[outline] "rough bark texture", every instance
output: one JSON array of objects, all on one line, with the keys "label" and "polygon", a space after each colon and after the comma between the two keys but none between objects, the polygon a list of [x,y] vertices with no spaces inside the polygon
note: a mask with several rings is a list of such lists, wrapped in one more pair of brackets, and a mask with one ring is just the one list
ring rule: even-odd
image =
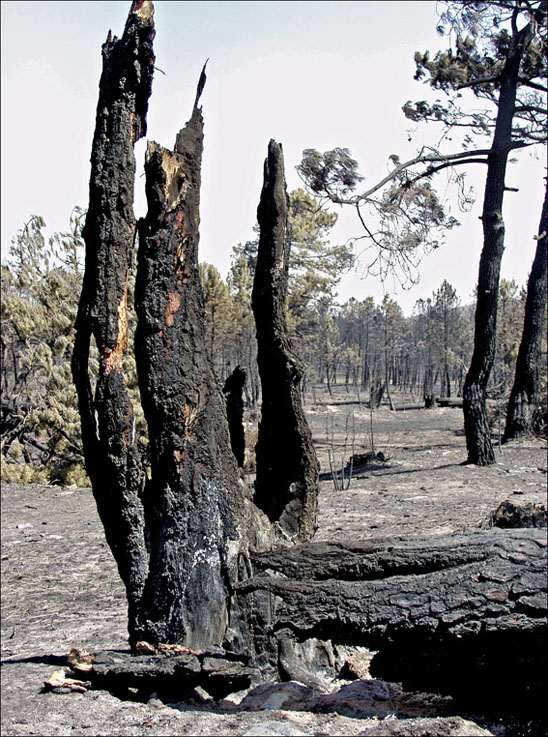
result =
[{"label": "rough bark texture", "polygon": [[257,328],[258,364],[262,388],[261,416],[256,453],[257,464],[255,501],[273,522],[277,522],[284,531],[292,537],[301,540],[309,539],[316,531],[319,464],[313,447],[311,434],[302,408],[299,386],[303,373],[303,366],[290,342],[286,318],[286,298],[290,244],[288,234],[288,198],[286,190],[282,146],[271,139],[264,168],[264,181],[258,211],[260,235],[252,298],[252,304]]},{"label": "rough bark texture", "polygon": [[246,379],[246,371],[242,366],[237,366],[225,382],[223,389],[226,399],[226,407],[231,447],[237,463],[240,468],[244,466],[245,456],[245,435],[243,423],[243,389]]},{"label": "rough bark texture", "polygon": [[[204,311],[197,256],[203,122],[198,102],[206,79],[201,75],[191,120],[178,135],[174,153],[150,142],[146,161],[148,213],[140,228],[141,239],[136,289],[138,324],[135,349],[143,407],[148,425],[152,464],[150,481],[134,442],[134,417],[121,366],[128,338],[127,289],[135,235],[133,204],[135,164],[133,145],[145,132],[145,117],[151,88],[154,60],[152,42],[154,35],[152,3],[140,1],[132,5],[122,40],[109,36],[103,48],[103,66],[91,163],[90,202],[83,235],[86,243],[86,264],[73,359],[73,374],[78,393],[86,463],[106,537],[127,590],[130,641],[181,642],[196,648],[219,644],[226,636],[244,647],[247,637],[245,611],[235,634],[227,634],[229,597],[250,545],[260,549],[271,545],[272,527],[251,501],[251,494],[240,480],[230,444],[224,399],[205,350]],[[99,352],[99,374],[94,394],[90,377],[90,339],[94,336]]]},{"label": "rough bark texture", "polygon": [[[131,620],[147,574],[147,559],[144,535],[144,521],[140,493],[144,480],[144,471],[134,443],[134,417],[122,370],[122,362],[128,338],[127,289],[135,232],[133,201],[135,165],[134,143],[146,133],[146,117],[155,61],[152,43],[155,36],[152,2],[140,0],[133,2],[122,38],[118,39],[110,34],[102,48],[103,64],[91,160],[90,196],[83,236],[86,246],[86,262],[83,286],[77,319],[72,368],[78,396],[86,465],[105,532],[127,590]],[[94,394],[90,377],[90,342],[93,335],[99,354],[99,373]]]},{"label": "rough bark texture", "polygon": [[138,317],[136,356],[143,407],[148,425],[151,454],[151,478],[146,484],[144,501],[150,556],[149,573],[140,607],[138,624],[131,634],[133,641],[179,642],[195,649],[221,643],[226,633],[231,586],[237,577],[238,557],[245,554],[248,544],[258,543],[253,531],[254,510],[239,477],[230,445],[225,404],[206,349],[205,314],[198,269],[200,171],[203,142],[203,118],[197,103],[206,78],[203,71],[192,116],[178,135],[173,153],[152,142],[148,144],[145,166],[148,214],[140,224],[140,242],[136,294]]},{"label": "rough bark texture", "polygon": [[540,371],[543,331],[546,315],[547,292],[548,250],[548,188],[547,186],[540,220],[536,252],[528,283],[522,337],[516,363],[515,378],[509,400],[503,441],[529,434],[532,430],[532,415],[538,403],[540,392]]},{"label": "rough bark texture", "polygon": [[251,556],[255,575],[237,587],[241,597],[253,597],[257,651],[275,653],[291,650],[291,643],[317,638],[335,643],[362,645],[378,651],[372,663],[372,675],[401,682],[410,687],[457,695],[471,702],[478,693],[490,700],[524,699],[531,708],[540,709],[546,668],[546,532],[541,530],[499,530],[489,532],[369,545],[311,543],[302,546]]},{"label": "rough bark texture", "polygon": [[514,146],[512,142],[512,128],[520,64],[525,49],[533,35],[533,25],[530,23],[512,37],[506,61],[500,75],[501,81],[497,116],[493,141],[489,156],[482,215],[483,234],[484,238],[479,268],[475,320],[474,350],[463,391],[464,421],[469,463],[488,465],[495,463],[495,455],[491,441],[485,403],[487,385],[495,357],[497,310],[501,260],[503,255],[505,227],[502,215],[502,209],[505,187],[505,177],[508,155]]}]

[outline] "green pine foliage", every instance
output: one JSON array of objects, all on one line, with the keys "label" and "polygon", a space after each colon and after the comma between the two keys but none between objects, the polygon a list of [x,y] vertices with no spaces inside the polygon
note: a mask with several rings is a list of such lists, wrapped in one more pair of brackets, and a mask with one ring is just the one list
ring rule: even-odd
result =
[{"label": "green pine foliage", "polygon": [[87,483],[80,444],[80,424],[70,367],[74,328],[82,277],[80,264],[82,213],[77,207],[71,215],[69,231],[53,235],[48,241],[44,236],[45,223],[41,217],[33,215],[12,240],[8,263],[2,264],[2,358],[1,381],[2,420],[2,476],[5,481],[26,483],[33,482],[83,485]]}]

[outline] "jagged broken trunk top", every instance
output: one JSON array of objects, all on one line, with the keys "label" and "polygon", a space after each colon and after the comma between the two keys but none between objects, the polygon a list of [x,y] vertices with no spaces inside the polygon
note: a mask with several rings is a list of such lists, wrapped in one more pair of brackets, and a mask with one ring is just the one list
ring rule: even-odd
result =
[{"label": "jagged broken trunk top", "polygon": [[290,242],[288,231],[288,199],[285,180],[282,146],[271,139],[264,167],[264,182],[257,214],[260,228],[260,236],[252,298],[252,303],[257,330],[258,364],[262,388],[261,416],[256,454],[256,491],[254,499],[257,505],[293,539],[305,541],[313,536],[317,526],[319,464],[313,447],[312,438],[302,407],[299,386],[303,373],[303,367],[291,343],[286,318],[286,304]]},{"label": "jagged broken trunk top", "polygon": [[[183,642],[194,649],[222,643],[228,620],[228,602],[236,571],[238,554],[244,554],[253,535],[250,529],[249,497],[239,480],[236,462],[231,450],[224,399],[213,372],[206,347],[204,306],[198,268],[198,238],[200,175],[203,135],[202,110],[195,105],[190,121],[178,134],[174,152],[149,142],[145,164],[148,214],[140,224],[140,243],[136,292],[138,319],[136,354],[143,407],[148,424],[151,454],[151,478],[145,487],[144,504],[150,554],[149,573],[142,599],[135,638],[158,642]],[[197,98],[206,79],[203,74]]]},{"label": "jagged broken trunk top", "polygon": [[[139,493],[146,475],[134,439],[134,416],[122,369],[122,362],[128,339],[127,289],[135,232],[133,205],[135,168],[134,143],[146,133],[146,116],[154,69],[153,39],[155,34],[152,3],[141,0],[132,3],[122,38],[113,37],[110,32],[102,49],[103,63],[92,151],[89,203],[83,235],[86,247],[86,264],[77,319],[72,365],[73,376],[78,396],[86,468],[91,480],[99,514],[128,595],[130,624],[147,575],[147,557],[144,539],[144,517]],[[99,356],[99,371],[94,392],[90,367],[91,336],[95,339]]]}]

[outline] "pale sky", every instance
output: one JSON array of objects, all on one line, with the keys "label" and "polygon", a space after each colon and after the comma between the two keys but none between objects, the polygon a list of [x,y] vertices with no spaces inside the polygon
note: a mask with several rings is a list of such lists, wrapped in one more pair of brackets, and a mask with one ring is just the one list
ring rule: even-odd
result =
[{"label": "pale sky", "polygon": [[[159,0],[155,4],[156,42],[156,72],[149,108],[147,137],[171,148],[177,132],[189,118],[201,68],[208,57],[207,84],[201,100],[205,122],[205,142],[202,178],[200,259],[215,264],[226,277],[232,246],[251,238],[261,188],[263,163],[271,137],[283,144],[289,190],[302,185],[295,171],[305,148],[328,149],[345,146],[359,162],[367,185],[386,175],[390,153],[411,158],[418,144],[408,142],[409,124],[400,109],[406,101],[432,98],[427,86],[413,80],[415,50],[446,48],[447,42],[436,34],[437,3],[432,1],[300,2],[174,2]],[[87,206],[90,155],[101,66],[101,47],[109,30],[121,37],[131,2],[21,2],[2,0],[2,257],[13,235],[33,213],[43,215],[50,233],[66,229],[73,205]],[[465,215],[451,210],[463,225],[449,234],[443,247],[423,260],[420,285],[404,293],[353,272],[342,278],[338,300],[371,296],[380,302],[385,288],[410,315],[416,299],[429,297],[445,278],[456,288],[463,303],[469,302],[476,280],[482,239],[480,215],[485,166],[470,175],[479,199],[474,209]],[[507,176],[507,185],[520,188],[518,193],[507,193],[504,215],[508,226],[502,275],[525,285],[533,258],[543,192],[544,161],[524,152]],[[340,243],[363,232],[353,212],[338,208],[339,219],[331,239]],[[146,141],[137,143],[136,216],[145,214],[144,181],[141,175]],[[417,132],[422,141],[436,142],[436,130],[428,125]],[[446,179],[435,180],[441,193],[445,192]]]}]

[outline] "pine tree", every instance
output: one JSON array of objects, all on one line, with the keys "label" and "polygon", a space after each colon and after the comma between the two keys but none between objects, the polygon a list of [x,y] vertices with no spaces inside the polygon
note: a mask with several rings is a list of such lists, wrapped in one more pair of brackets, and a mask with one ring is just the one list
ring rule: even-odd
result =
[{"label": "pine tree", "polygon": [[[473,134],[493,135],[488,151],[471,151],[461,162],[483,161],[487,167],[482,216],[483,246],[479,269],[475,325],[474,352],[463,390],[465,426],[469,463],[488,465],[495,462],[485,404],[487,386],[495,357],[496,346],[498,290],[505,229],[502,211],[505,190],[505,175],[510,152],[546,140],[546,107],[542,94],[546,92],[546,23],[547,5],[545,0],[523,4],[520,0],[471,3],[455,0],[442,17],[441,31],[455,34],[455,48],[439,53],[431,60],[428,52],[416,55],[417,79],[425,78],[433,88],[444,91],[449,97],[448,104],[406,103],[405,114],[414,120],[437,121],[449,130],[458,127],[468,128],[469,134],[464,141],[464,149],[470,148]],[[481,112],[467,112],[460,99],[462,89],[468,89],[485,104]]]},{"label": "pine tree", "polygon": [[74,325],[82,279],[80,263],[82,212],[76,207],[71,216],[69,230],[46,239],[43,233],[45,222],[40,216],[33,216],[16,234],[12,241],[7,263],[2,265],[2,372],[1,382],[3,479],[10,481],[89,484],[84,470],[76,396],[70,374],[70,358],[74,337]]}]

